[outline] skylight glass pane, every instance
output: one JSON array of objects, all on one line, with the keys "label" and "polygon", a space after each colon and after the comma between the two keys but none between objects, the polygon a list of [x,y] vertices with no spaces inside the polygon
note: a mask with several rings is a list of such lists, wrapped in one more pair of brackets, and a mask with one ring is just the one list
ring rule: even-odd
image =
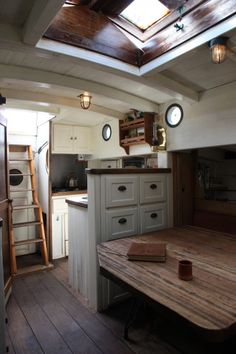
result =
[{"label": "skylight glass pane", "polygon": [[131,22],[141,29],[145,30],[154,23],[169,13],[169,9],[165,6],[159,1],[157,0],[134,0],[120,15],[124,17],[127,20]]}]

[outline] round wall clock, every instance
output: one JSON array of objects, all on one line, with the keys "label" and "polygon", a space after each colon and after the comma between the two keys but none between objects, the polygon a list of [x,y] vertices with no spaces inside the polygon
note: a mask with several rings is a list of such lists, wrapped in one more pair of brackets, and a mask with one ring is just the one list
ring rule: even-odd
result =
[{"label": "round wall clock", "polygon": [[175,103],[176,104],[172,104],[167,108],[165,116],[165,120],[168,126],[170,127],[174,127],[178,126],[181,122],[183,118],[183,110],[181,106],[179,104]]},{"label": "round wall clock", "polygon": [[102,129],[102,136],[105,141],[107,141],[111,138],[112,132],[111,126],[109,124],[105,124]]}]

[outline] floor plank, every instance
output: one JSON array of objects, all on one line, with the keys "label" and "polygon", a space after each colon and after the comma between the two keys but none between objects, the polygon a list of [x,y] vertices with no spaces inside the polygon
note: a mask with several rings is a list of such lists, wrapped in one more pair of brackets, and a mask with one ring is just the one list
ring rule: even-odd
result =
[{"label": "floor plank", "polygon": [[72,352],[78,354],[101,354],[101,352],[96,345],[66,311],[62,305],[58,303],[56,298],[51,294],[39,280],[37,276],[33,277],[28,277],[24,279],[25,284],[29,287],[37,300],[37,302],[50,319],[50,320],[54,325],[57,329]]},{"label": "floor plank", "polygon": [[39,354],[43,353],[42,349],[39,344],[32,330],[29,326],[26,319],[25,319],[24,315],[16,302],[15,297],[11,294],[7,308],[8,325],[7,326],[10,339],[15,353],[20,354]]},{"label": "floor plank", "polygon": [[120,340],[113,335],[111,331],[104,326],[89,310],[82,305],[49,273],[43,275],[42,282],[54,296],[56,296],[58,301],[84,330],[87,334],[98,346],[103,353],[112,354],[110,353],[117,354],[130,354],[131,350]]},{"label": "floor plank", "polygon": [[13,347],[11,339],[9,333],[7,326],[6,325],[5,336],[5,344],[7,349],[7,353],[10,354],[14,354],[16,353]]},{"label": "floor plank", "polygon": [[[49,319],[45,312],[41,308],[38,304],[34,295],[29,287],[24,282],[23,278],[19,278],[14,281],[14,287],[13,292],[17,300],[18,304],[22,310],[28,322],[40,344],[42,347],[44,353],[55,353],[68,354],[72,352]],[[31,276],[36,278],[36,275]]]},{"label": "floor plank", "polygon": [[67,267],[67,259],[55,261],[55,268],[48,272],[38,273],[14,280],[13,292],[7,307],[7,311],[9,322],[7,340],[11,354],[29,354],[46,353],[55,354],[59,353],[106,354],[215,354],[235,354],[235,343],[211,345],[200,340],[187,328],[178,323],[173,323],[168,319],[155,312],[145,304],[138,313],[129,331],[131,341],[123,340],[123,328],[130,306],[130,301],[115,306],[102,313],[96,313],[83,304],[79,297],[68,284]]}]

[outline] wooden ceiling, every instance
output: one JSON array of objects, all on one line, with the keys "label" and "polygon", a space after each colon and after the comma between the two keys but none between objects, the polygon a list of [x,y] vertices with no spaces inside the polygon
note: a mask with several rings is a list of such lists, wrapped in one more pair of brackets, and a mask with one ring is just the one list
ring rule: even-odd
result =
[{"label": "wooden ceiling", "polygon": [[[132,0],[69,0],[64,3],[71,6],[64,6],[56,16],[44,35],[47,38],[99,53],[122,61],[133,65],[140,66],[149,62],[210,28],[216,24],[232,16],[236,13],[235,0],[191,0],[187,1],[161,0],[170,10],[170,14],[160,21],[152,26],[144,32],[126,21],[122,20],[118,15]],[[180,5],[184,5],[184,11],[181,23],[185,24],[183,30],[177,30],[174,26],[178,20],[180,15],[178,10]],[[139,46],[136,45],[133,38],[139,38]]]}]

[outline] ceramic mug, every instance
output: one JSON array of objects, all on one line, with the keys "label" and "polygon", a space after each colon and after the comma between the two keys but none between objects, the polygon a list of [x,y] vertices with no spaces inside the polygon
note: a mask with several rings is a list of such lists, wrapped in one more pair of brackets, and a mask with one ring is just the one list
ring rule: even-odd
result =
[{"label": "ceramic mug", "polygon": [[178,264],[178,277],[182,280],[188,281],[193,279],[192,271],[192,262],[188,260],[180,260]]}]

